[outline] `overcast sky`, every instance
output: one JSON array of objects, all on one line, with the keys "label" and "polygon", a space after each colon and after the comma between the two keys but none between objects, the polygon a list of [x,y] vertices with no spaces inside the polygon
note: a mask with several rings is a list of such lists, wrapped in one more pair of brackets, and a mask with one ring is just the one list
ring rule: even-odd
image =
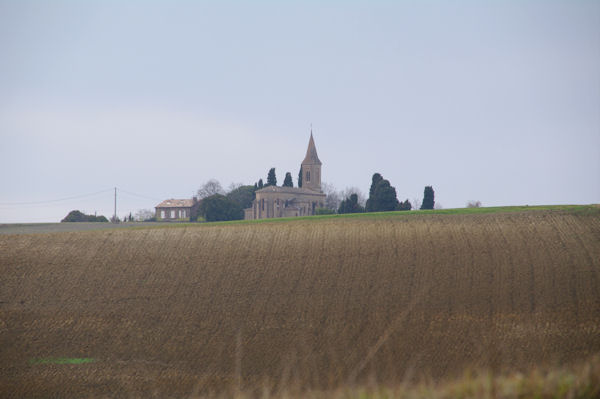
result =
[{"label": "overcast sky", "polygon": [[464,207],[468,200],[480,200],[484,206],[534,204],[583,204],[600,202],[600,1],[199,1],[0,1],[0,223],[58,221],[73,209],[110,216],[113,211],[113,187],[119,187],[118,216],[153,206],[166,198],[189,198],[207,179],[216,178],[226,187],[231,183],[253,184],[275,166],[280,184],[288,170],[296,177],[308,143],[311,122],[319,156],[323,163],[322,179],[341,189],[355,185],[367,193],[373,172],[379,172],[395,186],[400,200],[422,198],[425,185],[433,185],[437,202],[447,208]]}]

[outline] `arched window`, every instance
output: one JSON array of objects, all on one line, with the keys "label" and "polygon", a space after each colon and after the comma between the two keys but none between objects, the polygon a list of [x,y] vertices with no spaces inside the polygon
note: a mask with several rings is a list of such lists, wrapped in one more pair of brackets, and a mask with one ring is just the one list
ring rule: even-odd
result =
[{"label": "arched window", "polygon": [[306,180],[307,182],[310,181],[310,171],[306,171]]}]

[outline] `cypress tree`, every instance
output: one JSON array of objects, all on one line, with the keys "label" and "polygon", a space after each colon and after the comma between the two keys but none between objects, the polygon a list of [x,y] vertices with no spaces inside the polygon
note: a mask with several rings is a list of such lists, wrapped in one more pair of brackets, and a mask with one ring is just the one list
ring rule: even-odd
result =
[{"label": "cypress tree", "polygon": [[385,179],[381,179],[377,184],[374,191],[373,198],[371,204],[372,211],[378,212],[383,211],[392,211],[397,209],[399,205],[395,188],[391,186],[389,181]]},{"label": "cypress tree", "polygon": [[376,187],[379,182],[383,180],[382,174],[376,173],[372,176],[372,182],[369,193],[369,197],[372,197],[375,191]]},{"label": "cypress tree", "polygon": [[346,213],[346,200],[342,200],[340,203],[340,204],[337,211],[338,214],[342,214]]},{"label": "cypress tree", "polygon": [[367,199],[366,206],[366,211],[369,212],[377,211],[374,207],[375,194],[375,190],[378,183],[383,180],[383,179],[382,175],[378,173],[374,173],[372,177],[372,183],[369,192],[369,198]]},{"label": "cypress tree", "polygon": [[435,205],[434,196],[434,191],[432,187],[433,186],[426,186],[424,190],[424,196],[421,207],[420,209],[424,210],[425,209],[434,209],[434,203]]},{"label": "cypress tree", "polygon": [[262,189],[264,186],[262,178],[260,180],[259,178],[258,185],[258,189]]},{"label": "cypress tree", "polygon": [[275,168],[271,168],[268,173],[267,180],[267,186],[275,186],[277,185],[277,181],[275,172]]},{"label": "cypress tree", "polygon": [[283,183],[283,187],[293,187],[293,183],[291,173],[289,172],[287,172],[285,176],[284,182]]},{"label": "cypress tree", "polygon": [[302,174],[303,176],[302,165],[299,171],[298,180],[298,187],[301,188],[302,186]]}]

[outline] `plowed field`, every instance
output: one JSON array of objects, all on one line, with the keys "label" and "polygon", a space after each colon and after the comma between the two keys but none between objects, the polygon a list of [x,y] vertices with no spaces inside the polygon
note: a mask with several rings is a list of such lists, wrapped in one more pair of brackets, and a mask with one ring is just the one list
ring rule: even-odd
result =
[{"label": "plowed field", "polygon": [[[470,367],[497,370],[525,370],[532,366],[569,364],[600,353],[600,209],[586,208],[579,212],[559,210],[490,214],[369,216],[267,223],[4,235],[0,236],[0,392],[7,397],[83,396],[188,397],[196,393],[240,388],[297,386],[326,389],[356,383],[396,384],[404,380],[452,378]],[[86,358],[79,364],[61,364],[56,358]]]}]

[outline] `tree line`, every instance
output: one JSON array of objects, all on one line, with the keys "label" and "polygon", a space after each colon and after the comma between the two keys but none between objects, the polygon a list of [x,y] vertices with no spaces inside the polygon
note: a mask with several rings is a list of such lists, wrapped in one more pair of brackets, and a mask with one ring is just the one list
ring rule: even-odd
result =
[{"label": "tree line", "polygon": [[[395,187],[391,186],[390,182],[379,173],[375,173],[372,177],[372,180],[369,192],[369,196],[364,207],[359,203],[357,193],[352,193],[340,202],[337,213],[341,214],[348,213],[375,212],[392,211],[406,211],[412,209],[412,205],[408,199],[402,202],[398,200]],[[434,209],[434,192],[432,186],[426,186],[424,192],[424,197],[420,209]]]},{"label": "tree line", "polygon": [[[255,198],[255,192],[266,187],[273,186],[277,186],[276,169],[273,167],[267,172],[266,185],[261,177],[254,185],[232,185],[227,193],[217,180],[211,179],[200,188],[197,193],[198,197],[201,201],[198,212],[194,219],[202,218],[206,221],[216,221],[239,220],[244,219],[244,209],[252,207],[252,202]],[[285,187],[293,187],[293,182],[291,173],[287,171],[282,186]]]},{"label": "tree line", "polygon": [[[232,185],[227,193],[218,181],[213,179],[204,184],[198,191],[198,196],[201,202],[197,216],[207,221],[239,220],[244,218],[244,209],[252,206],[256,191],[271,186],[277,186],[276,168],[270,168],[268,172],[265,185],[262,178],[252,185]],[[358,189],[348,189],[339,201],[339,194],[329,187],[324,187],[327,195],[324,208],[316,209],[316,214],[338,214],[391,211],[404,211],[411,210],[413,206],[409,200],[399,201],[395,187],[379,173],[375,173],[372,177],[368,198],[363,206]],[[420,209],[434,209],[435,202],[433,186],[425,186],[423,199]],[[291,173],[287,171],[282,187],[293,187],[293,183]],[[302,169],[300,169],[297,186],[302,187]]]},{"label": "tree line", "polygon": [[[226,192],[218,180],[211,179],[203,184],[197,191],[197,196],[200,201],[197,213],[191,215],[190,221],[216,221],[239,220],[244,218],[244,209],[252,207],[252,203],[256,195],[256,191],[269,186],[277,186],[276,168],[270,168],[267,174],[266,185],[260,178],[254,185],[232,184]],[[316,209],[316,214],[342,214],[367,212],[400,211],[412,210],[413,206],[408,199],[402,202],[398,200],[396,189],[379,173],[373,174],[368,198],[366,200],[358,188],[350,188],[341,193],[336,191],[331,185],[323,183],[323,190],[326,194],[325,207]],[[77,210],[73,210],[60,222],[109,222],[104,216],[87,215]],[[130,214],[124,217],[122,221],[156,221],[153,211],[144,209],[137,212],[135,217]],[[423,200],[420,209],[434,209],[434,192],[432,186],[425,186]],[[291,173],[287,171],[282,187],[293,187],[293,183]],[[298,177],[298,186],[302,187],[302,167]],[[479,201],[478,204],[469,206],[481,206]]]}]

